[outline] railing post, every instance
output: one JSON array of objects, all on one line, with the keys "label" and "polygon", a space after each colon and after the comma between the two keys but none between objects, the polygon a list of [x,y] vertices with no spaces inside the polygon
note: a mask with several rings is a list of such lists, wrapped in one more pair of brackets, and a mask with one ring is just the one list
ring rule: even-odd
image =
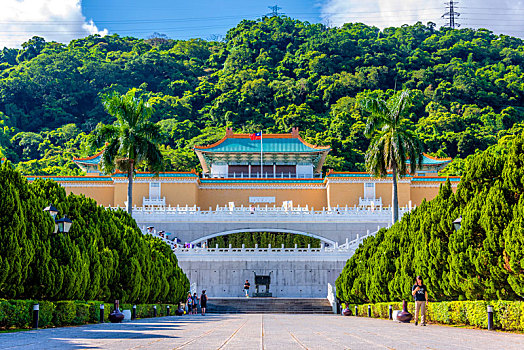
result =
[{"label": "railing post", "polygon": [[494,328],[494,323],[493,310],[493,306],[489,305],[487,307],[488,325],[488,330],[493,330]]},{"label": "railing post", "polygon": [[38,303],[33,305],[33,327],[34,329],[38,329],[39,323],[39,305]]}]

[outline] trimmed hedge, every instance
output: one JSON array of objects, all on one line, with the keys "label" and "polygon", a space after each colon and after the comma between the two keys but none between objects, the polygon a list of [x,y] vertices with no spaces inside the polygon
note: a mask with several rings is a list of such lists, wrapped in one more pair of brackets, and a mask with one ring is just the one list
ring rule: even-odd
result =
[{"label": "trimmed hedge", "polygon": [[[444,324],[459,325],[468,325],[487,329],[487,306],[492,305],[494,309],[494,324],[497,329],[512,331],[524,331],[524,302],[516,301],[445,301],[441,302],[430,302],[427,306],[426,317],[429,322]],[[392,302],[388,303],[364,304],[358,305],[358,317],[367,317],[368,313],[368,305],[371,305],[371,313],[373,318],[383,318],[387,319],[389,316],[389,305],[393,306],[393,310],[402,310],[402,302]],[[414,302],[408,302],[408,311],[414,314]],[[355,304],[347,304],[353,314],[354,312]]]},{"label": "trimmed hedge", "polygon": [[[39,328],[59,326],[78,325],[90,323],[98,323],[100,316],[100,305],[104,303],[105,307],[104,318],[105,322],[109,322],[108,317],[114,308],[112,303],[105,303],[98,301],[58,301],[54,302],[46,301],[24,300],[10,300],[0,299],[0,329],[21,328],[28,328],[32,327],[33,305],[38,303],[40,307],[39,320]],[[153,304],[137,304],[137,318],[146,318],[153,317]],[[167,305],[169,305],[171,309],[170,315],[174,315],[177,305],[173,304],[156,304],[158,317],[167,315]],[[133,304],[120,304],[120,310],[132,310]]]}]

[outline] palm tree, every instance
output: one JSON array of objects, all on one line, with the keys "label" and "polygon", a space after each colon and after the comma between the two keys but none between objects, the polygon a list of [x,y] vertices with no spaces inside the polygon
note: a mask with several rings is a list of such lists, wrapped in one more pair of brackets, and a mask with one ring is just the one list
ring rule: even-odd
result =
[{"label": "palm tree", "polygon": [[404,117],[411,103],[411,98],[408,89],[394,95],[386,101],[376,98],[366,98],[360,101],[360,106],[369,113],[364,134],[371,139],[370,144],[365,156],[366,169],[373,175],[382,178],[387,177],[388,170],[392,171],[393,184],[392,195],[392,204],[393,208],[392,219],[393,223],[397,222],[399,215],[397,178],[404,176],[408,173],[408,163],[410,173],[413,174],[422,162],[422,144],[412,129],[410,120]]},{"label": "palm tree", "polygon": [[132,89],[122,96],[114,92],[103,97],[102,102],[106,111],[117,119],[112,125],[98,124],[94,132],[93,145],[99,146],[105,143],[105,147],[100,166],[103,172],[110,174],[117,170],[125,172],[128,177],[127,210],[130,215],[132,214],[132,194],[133,178],[136,168],[145,164],[149,171],[158,172],[162,169],[163,161],[162,155],[157,146],[161,141],[161,131],[159,126],[149,121],[153,110],[149,103],[140,98],[135,97],[136,89]]}]

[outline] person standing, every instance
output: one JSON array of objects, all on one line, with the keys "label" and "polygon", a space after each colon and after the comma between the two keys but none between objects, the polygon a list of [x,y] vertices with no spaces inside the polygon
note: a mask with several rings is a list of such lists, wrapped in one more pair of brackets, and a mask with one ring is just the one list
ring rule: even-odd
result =
[{"label": "person standing", "polygon": [[419,315],[421,315],[421,325],[426,327],[425,317],[426,305],[428,301],[428,294],[426,286],[423,283],[422,276],[416,276],[416,284],[412,288],[412,295],[414,296],[415,304],[415,326],[418,326]]},{"label": "person standing", "polygon": [[201,312],[204,317],[207,305],[207,299],[206,290],[203,290],[200,298]]},{"label": "person standing", "polygon": [[197,294],[196,291],[193,295],[193,314],[195,314],[195,316],[198,312],[199,299]]},{"label": "person standing", "polygon": [[247,279],[244,285],[244,290],[246,298],[249,298],[249,292],[250,284],[248,280]]},{"label": "person standing", "polygon": [[187,306],[188,312],[186,313],[191,314],[193,313],[193,299],[190,292],[189,294],[188,292],[187,302]]}]

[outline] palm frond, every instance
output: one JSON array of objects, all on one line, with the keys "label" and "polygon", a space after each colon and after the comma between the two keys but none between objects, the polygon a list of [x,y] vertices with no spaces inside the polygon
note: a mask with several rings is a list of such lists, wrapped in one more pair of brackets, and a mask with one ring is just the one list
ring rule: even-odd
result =
[{"label": "palm frond", "polygon": [[384,123],[387,123],[388,115],[388,111],[387,107],[386,102],[380,99],[366,98],[358,102],[360,107],[364,110],[370,113],[370,116],[368,117],[364,134],[366,137],[370,137],[372,133],[376,130],[380,129]]},{"label": "palm frond", "polygon": [[388,102],[388,107],[390,110],[391,118],[394,123],[400,123],[402,117],[411,104],[412,98],[408,90],[403,90],[392,97]]}]

